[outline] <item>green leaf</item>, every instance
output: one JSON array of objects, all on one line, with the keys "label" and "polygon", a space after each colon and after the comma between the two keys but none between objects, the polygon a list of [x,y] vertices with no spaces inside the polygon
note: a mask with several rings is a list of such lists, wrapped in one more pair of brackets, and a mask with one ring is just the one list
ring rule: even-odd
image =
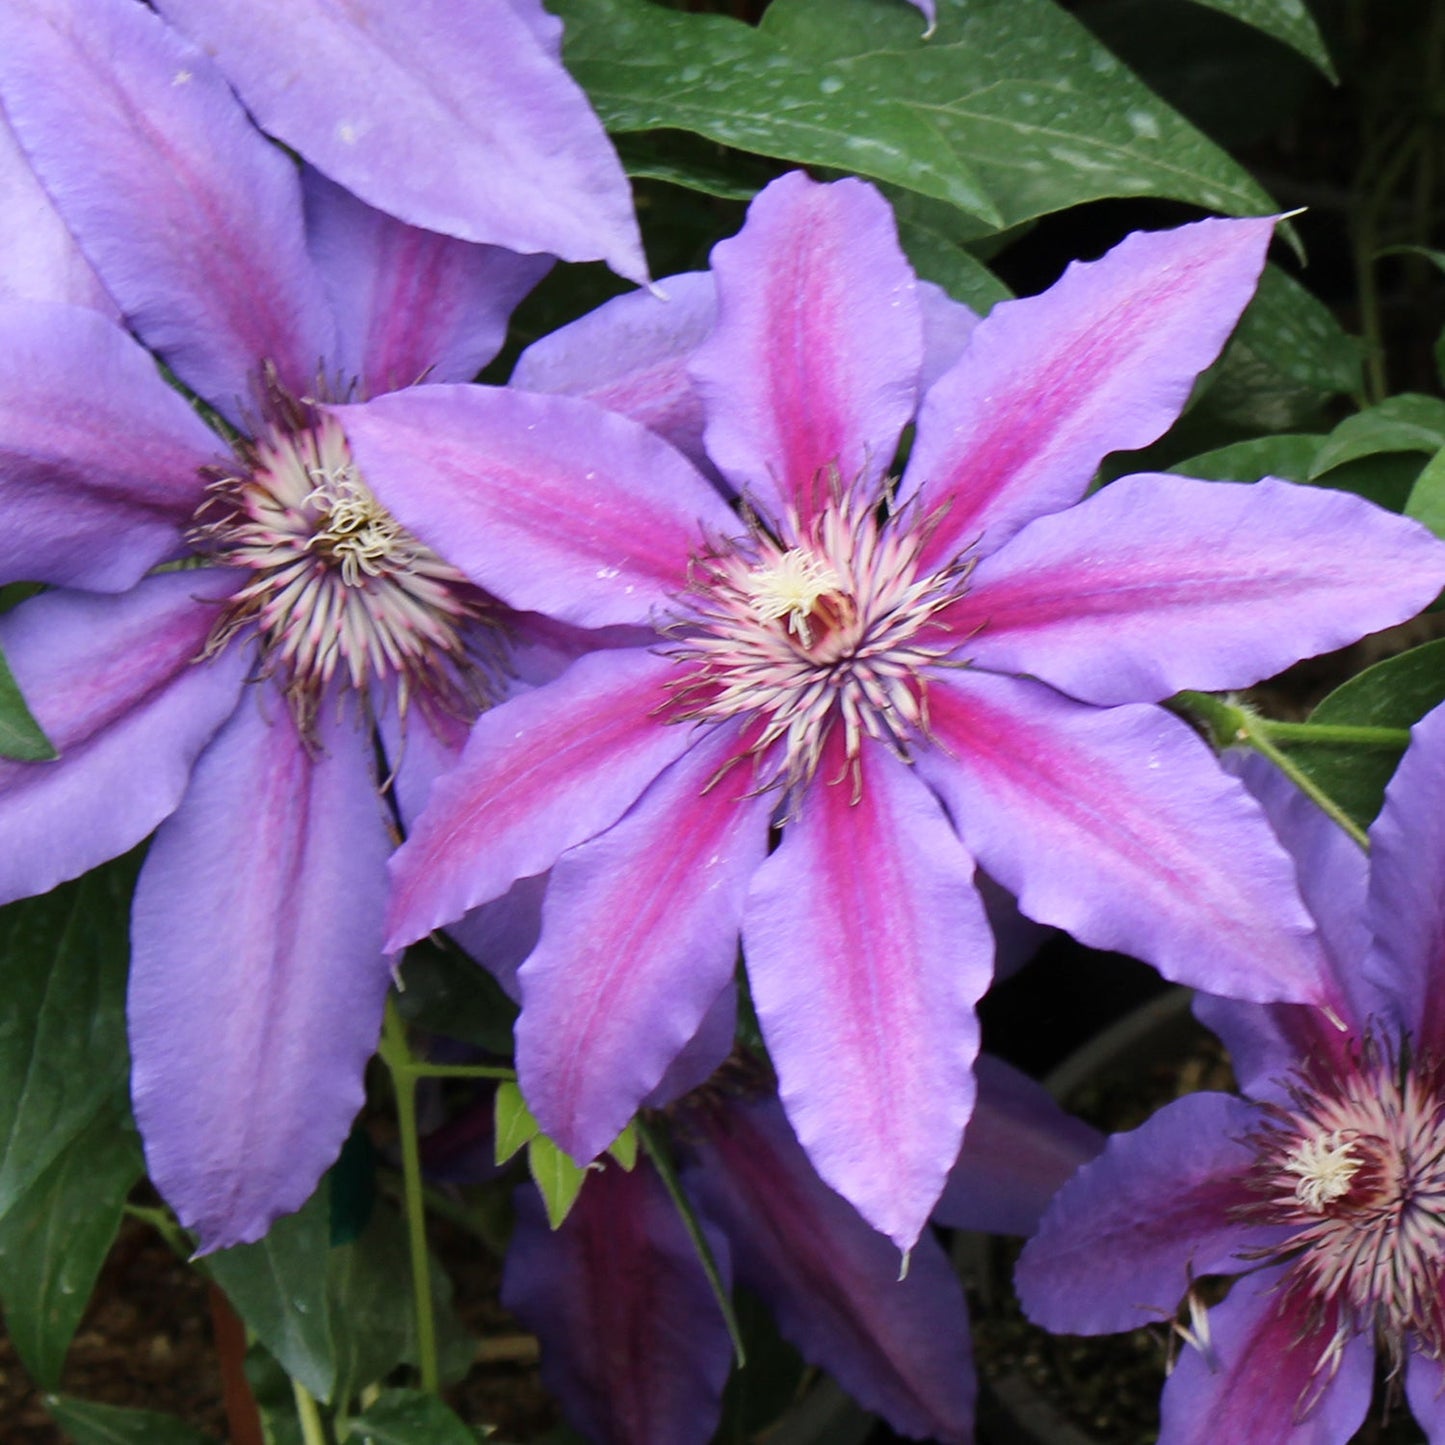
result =
[{"label": "green leaf", "polygon": [[59,755],[30,713],[4,657],[0,653],[0,756],[23,761],[50,761]]},{"label": "green leaf", "polygon": [[214,1445],[212,1438],[177,1418],[169,1415],[101,1404],[64,1395],[53,1395],[46,1398],[47,1408],[77,1445]]},{"label": "green leaf", "polygon": [[126,858],[42,896],[14,903],[0,912],[0,975],[5,985],[5,1004],[0,1016],[0,1220],[102,1110],[108,1112],[128,1076],[124,1005],[128,950],[128,904],[135,872],[134,860]]},{"label": "green leaf", "polygon": [[518,1085],[507,1080],[498,1085],[495,1100],[495,1138],[494,1159],[498,1166],[504,1164],[539,1133],[539,1126],[528,1108]]},{"label": "green leaf", "polygon": [[1405,507],[1406,514],[1418,520],[1435,532],[1437,536],[1445,537],[1445,448],[1428,462],[1415,481]]},{"label": "green leaf", "polygon": [[607,1152],[621,1167],[626,1172],[631,1172],[635,1167],[637,1161],[639,1145],[637,1128],[634,1122],[630,1122],[608,1148]]},{"label": "green leaf", "polygon": [[962,246],[969,233],[964,215],[955,208],[894,186],[882,187],[892,203],[903,248],[918,275],[943,287],[952,298],[985,315],[998,301],[1011,298],[1012,291],[979,260]]},{"label": "green leaf", "polygon": [[796,163],[833,167],[889,182],[956,207],[982,227],[1000,228],[1105,196],[1162,195],[1224,212],[1259,214],[1274,204],[1242,168],[1137,80],[1117,59],[1052,0],[942,0],[935,36],[925,42],[910,7],[876,0],[774,0],[757,29],[718,15],[688,15],[638,0],[560,0],[569,68],[588,92],[610,131],[681,129],[727,145]]},{"label": "green leaf", "polygon": [[1311,479],[1318,478],[1343,463],[1379,453],[1418,451],[1433,454],[1445,446],[1445,400],[1419,394],[1406,393],[1398,395],[1347,418],[1336,427],[1316,457],[1311,473]]},{"label": "green leaf", "polygon": [[564,1222],[580,1192],[585,1178],[586,1170],[576,1164],[551,1140],[539,1133],[528,1144],[528,1159],[530,1171],[544,1202],[551,1228],[555,1230]]},{"label": "green leaf", "polygon": [[1254,482],[1266,476],[1274,476],[1298,482],[1306,480],[1313,458],[1324,440],[1321,435],[1284,433],[1236,443],[1213,450],[1185,460],[1169,468],[1171,473],[1208,480]]},{"label": "green leaf", "polygon": [[748,201],[777,174],[778,167],[680,131],[658,133],[620,136],[617,140],[617,149],[625,171],[631,178],[657,180],[724,199]]},{"label": "green leaf", "polygon": [[0,1223],[0,1292],[8,1334],[30,1374],[43,1389],[53,1389],[59,1382],[68,1347],[87,1305],[96,1278],[119,1228],[126,1196],[143,1169],[141,1153],[122,1091],[116,1095],[115,1107],[95,1115],[86,1129],[70,1141]]},{"label": "green leaf", "polygon": [[427,941],[409,948],[400,970],[402,987],[396,996],[398,1011],[407,1023],[508,1056],[512,1049],[512,1026],[518,1010],[485,968],[448,941],[438,945]]},{"label": "green leaf", "polygon": [[350,1420],[348,1439],[357,1441],[359,1445],[475,1445],[479,1437],[435,1396],[415,1390],[394,1389],[385,1392],[361,1414]]},{"label": "green leaf", "polygon": [[1279,40],[1310,60],[1331,80],[1336,80],[1337,76],[1323,39],[1303,0],[1194,0],[1198,4],[1225,13]]},{"label": "green leaf", "polygon": [[[1407,729],[1445,699],[1445,640],[1437,640],[1374,665],[1339,687],[1319,704],[1308,719],[1309,723]],[[1385,790],[1404,748],[1363,748],[1356,745],[1290,741],[1288,754],[1362,826],[1368,826],[1380,808]]]}]

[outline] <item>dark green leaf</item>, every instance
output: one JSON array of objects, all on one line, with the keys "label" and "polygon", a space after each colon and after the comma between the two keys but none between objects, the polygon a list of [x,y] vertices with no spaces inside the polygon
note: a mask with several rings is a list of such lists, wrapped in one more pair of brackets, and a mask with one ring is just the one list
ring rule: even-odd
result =
[{"label": "dark green leaf", "polygon": [[1312,61],[1328,78],[1337,78],[1322,37],[1303,0],[1194,0],[1198,4],[1228,14],[1274,37]]},{"label": "dark green leaf", "polygon": [[30,1374],[44,1390],[58,1385],[68,1346],[86,1308],[94,1283],[119,1227],[126,1195],[143,1170],[141,1150],[121,1091],[112,1110],[103,1110],[71,1141],[0,1222],[0,1293],[8,1334]]},{"label": "dark green leaf", "polygon": [[30,713],[3,655],[0,653],[0,756],[23,761],[46,761],[55,759],[58,754]]},{"label": "dark green leaf", "polygon": [[620,136],[616,147],[629,177],[657,180],[720,198],[747,201],[777,173],[777,167],[679,131]]},{"label": "dark green leaf", "polygon": [[1286,433],[1240,442],[1192,457],[1167,469],[1172,473],[1209,480],[1253,482],[1270,475],[1302,483],[1307,478],[1310,465],[1324,438],[1315,434],[1292,434]]},{"label": "dark green leaf", "polygon": [[435,1396],[418,1391],[397,1389],[385,1392],[361,1414],[351,1420],[348,1438],[360,1445],[475,1445],[479,1437]]},{"label": "dark green leaf", "polygon": [[0,975],[5,987],[5,1005],[0,1014],[0,1219],[103,1110],[108,1111],[128,1075],[124,1004],[128,949],[128,904],[136,868],[132,859],[116,862],[38,898],[23,900],[0,911]]},{"label": "dark green leaf", "polygon": [[439,947],[427,942],[412,947],[407,953],[400,971],[402,987],[396,996],[398,1009],[405,1021],[423,1029],[478,1046],[507,1057],[512,1052],[512,1027],[518,1008],[503,992],[486,969],[449,943]]},{"label": "dark green leaf", "polygon": [[901,243],[912,265],[921,277],[943,287],[951,296],[983,316],[994,304],[1011,296],[1011,290],[961,244],[968,235],[967,219],[958,209],[899,188],[883,187],[893,205]]},{"label": "dark green leaf", "polygon": [[62,1395],[52,1395],[46,1399],[48,1409],[77,1445],[214,1445],[212,1438],[173,1416],[153,1412],[121,1408]]},{"label": "dark green leaf", "polygon": [[1379,453],[1416,451],[1433,454],[1445,446],[1445,400],[1418,394],[1404,393],[1345,419],[1333,431],[1315,459],[1311,475],[1318,478],[1345,462]]},{"label": "dark green leaf", "polygon": [[1438,536],[1445,537],[1445,449],[1441,449],[1425,466],[1416,480],[1405,507],[1406,513],[1430,527]]}]

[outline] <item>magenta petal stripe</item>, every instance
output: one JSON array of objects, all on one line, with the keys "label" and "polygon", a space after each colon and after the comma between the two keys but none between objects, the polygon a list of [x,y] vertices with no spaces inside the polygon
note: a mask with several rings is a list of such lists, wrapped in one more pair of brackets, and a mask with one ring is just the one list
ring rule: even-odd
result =
[{"label": "magenta petal stripe", "polygon": [[754,200],[742,233],[715,246],[712,260],[718,295],[718,325],[696,355],[691,368],[708,407],[707,450],[729,481],[775,518],[792,505],[805,513],[827,494],[816,485],[834,468],[844,484],[863,476],[873,483],[890,467],[901,430],[912,415],[924,346],[913,272],[900,250],[891,209],[874,188],[854,179],[823,186],[794,171],[777,180]]},{"label": "magenta petal stripe", "polygon": [[1328,965],[1298,894],[1292,863],[1273,836],[1257,803],[1220,769],[1202,740],[1180,719],[1153,705],[1100,709],[1071,701],[1041,684],[968,670],[934,685],[929,695],[931,729],[938,745],[917,751],[917,769],[944,800],[965,842],[987,872],[1015,894],[1026,916],[1067,929],[1089,945],[1133,953],[1172,978],[1211,991],[1258,1001],[1314,1001],[1328,994]]},{"label": "magenta petal stripe", "polygon": [[129,1004],[134,1101],[152,1179],[205,1251],[259,1238],[276,1216],[299,1208],[337,1155],[363,1099],[362,1071],[376,1044],[390,972],[380,946],[388,831],[375,786],[368,735],[349,720],[322,717],[314,749],[301,740],[278,693],[255,688],[198,763],[185,802],[157,834],[140,877],[133,910],[133,957]]},{"label": "magenta petal stripe", "polygon": [[861,793],[855,802],[850,781],[824,783],[844,771],[836,741],[786,829],[781,844],[758,871],[748,900],[743,932],[749,979],[788,1117],[820,1176],[904,1251],[913,1247],[955,1161],[974,1098],[972,1066],[979,1038],[973,1007],[990,982],[994,948],[982,905],[972,882],[973,864],[939,807],[911,770],[876,745],[863,752]]},{"label": "magenta petal stripe", "polygon": [[518,1080],[540,1127],[579,1163],[595,1158],[613,1140],[698,1029],[737,965],[739,918],[748,881],[764,854],[776,794],[747,795],[753,776],[744,764],[714,782],[738,749],[735,727],[717,729],[666,770],[619,822],[599,837],[562,855],[551,872],[538,947],[519,971],[523,1008],[516,1030]]}]

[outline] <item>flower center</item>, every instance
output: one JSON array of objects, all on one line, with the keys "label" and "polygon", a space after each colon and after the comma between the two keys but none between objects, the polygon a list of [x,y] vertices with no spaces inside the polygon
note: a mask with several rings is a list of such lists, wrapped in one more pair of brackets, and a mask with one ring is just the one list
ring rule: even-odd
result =
[{"label": "flower center", "polygon": [[908,509],[888,512],[878,498],[834,485],[831,495],[805,526],[791,513],[777,529],[751,519],[746,535],[722,542],[695,559],[679,616],[665,629],[683,670],[673,683],[672,721],[746,719],[745,746],[763,787],[780,786],[791,793],[814,777],[830,735],[839,728],[856,790],[863,742],[870,737],[905,759],[910,745],[927,735],[927,683],[932,668],[964,665],[953,658],[959,642],[937,615],[963,592],[971,563],[958,560],[935,572],[923,572],[919,559],[930,528]]},{"label": "flower center", "polygon": [[[487,600],[467,579],[406,531],[376,499],[357,469],[338,422],[294,402],[279,408],[282,419],[237,446],[239,469],[215,475],[196,517],[190,540],[213,561],[247,572],[207,640],[206,655],[212,655],[242,631],[252,630],[263,657],[262,676],[279,675],[302,729],[309,728],[324,693],[335,681],[365,695],[377,684],[395,686],[400,713],[416,699],[469,717],[486,702],[485,671],[477,662],[501,663],[500,632],[466,626],[491,614]],[[487,656],[474,656],[479,635]]]}]

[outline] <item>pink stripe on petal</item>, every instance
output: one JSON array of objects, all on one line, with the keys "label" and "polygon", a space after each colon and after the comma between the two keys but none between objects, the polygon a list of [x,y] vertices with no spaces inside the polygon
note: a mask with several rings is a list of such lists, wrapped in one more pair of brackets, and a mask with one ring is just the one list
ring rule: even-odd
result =
[{"label": "pink stripe on petal", "polygon": [[1328,965],[1298,894],[1292,863],[1270,831],[1258,805],[1236,780],[1225,775],[1196,734],[1181,720],[1153,705],[1101,709],[1075,703],[1042,684],[969,670],[935,683],[929,695],[931,729],[938,745],[917,750],[917,769],[943,799],[979,864],[1015,895],[1025,915],[1066,929],[1091,946],[1133,953],[1171,978],[1217,993],[1259,1001],[1316,1001],[1328,993]]},{"label": "pink stripe on petal", "polygon": [[585,655],[556,681],[482,714],[457,766],[435,783],[426,807],[394,860],[388,948],[399,948],[505,892],[516,879],[545,872],[561,852],[607,829],[666,766],[688,749],[695,737],[686,725],[665,726],[654,714],[667,698],[665,685],[676,667],[670,660],[639,649]]},{"label": "pink stripe on petal", "polygon": [[718,289],[718,323],[691,365],[708,407],[707,447],[712,458],[731,482],[775,516],[791,505],[806,513],[820,494],[817,483],[834,469],[845,484],[862,475],[876,481],[890,467],[901,430],[912,416],[923,349],[914,275],[899,246],[891,209],[874,188],[856,179],[820,186],[799,171],[775,180],[752,202],[743,231],[713,249],[713,269]]},{"label": "pink stripe on petal", "polygon": [[861,794],[855,802],[850,780],[827,782],[846,770],[835,740],[776,850],[757,872],[744,919],[744,947],[753,995],[789,1119],[821,1177],[903,1250],[913,1247],[954,1163],[974,1099],[972,1065],[979,1038],[974,1006],[992,978],[993,942],[973,880],[973,864],[936,802],[911,772],[879,746],[864,750]]},{"label": "pink stripe on petal", "polygon": [[574,1159],[583,1163],[605,1150],[698,1030],[736,968],[739,920],[748,883],[766,851],[769,821],[778,799],[772,794],[746,796],[753,778],[747,765],[729,767],[737,752],[736,728],[716,729],[658,777],[622,820],[600,836],[562,855],[553,869],[544,904],[540,944],[518,973],[524,1007],[516,1029],[518,1078],[539,1125]]},{"label": "pink stripe on petal", "polygon": [[1038,297],[999,304],[974,331],[962,359],[931,388],[919,412],[917,440],[904,478],[904,494],[919,491],[926,509],[948,507],[933,537],[931,557],[948,558],[980,540],[986,555],[1032,517],[1059,510],[1082,497],[1100,461],[1109,451],[1139,448],[1161,435],[1181,412],[1197,375],[1215,359],[1256,286],[1274,222],[1265,219],[1203,221],[1168,232],[1133,234],[1097,262],[1072,264],[1059,282]]},{"label": "pink stripe on petal", "polygon": [[1035,676],[1081,699],[1102,704],[1159,700],[1185,688],[1216,690],[1247,686],[1304,656],[1314,656],[1415,615],[1445,587],[1445,548],[1424,528],[1349,494],[1269,479],[1247,485],[1143,475],[1122,478],[1075,507],[1034,521],[976,567],[966,600],[950,615],[951,624],[971,636],[968,654],[980,667]]},{"label": "pink stripe on petal", "polygon": [[716,491],[671,447],[636,423],[581,399],[483,387],[437,385],[382,397],[363,405],[335,408],[367,482],[402,523],[475,581],[519,610],[534,610],[582,626],[655,622],[685,585],[689,557],[704,545],[704,532],[733,535],[741,526]]},{"label": "pink stripe on petal", "polygon": [[364,1097],[362,1074],[377,1041],[390,973],[380,945],[388,832],[372,769],[369,736],[351,720],[322,719],[319,749],[302,742],[279,693],[257,688],[200,760],[186,802],[156,835],[138,884],[133,913],[133,957],[129,1004],[134,1104],[152,1179],[185,1225],[199,1232],[202,1252],[260,1238],[276,1217],[300,1207],[337,1155]]}]

